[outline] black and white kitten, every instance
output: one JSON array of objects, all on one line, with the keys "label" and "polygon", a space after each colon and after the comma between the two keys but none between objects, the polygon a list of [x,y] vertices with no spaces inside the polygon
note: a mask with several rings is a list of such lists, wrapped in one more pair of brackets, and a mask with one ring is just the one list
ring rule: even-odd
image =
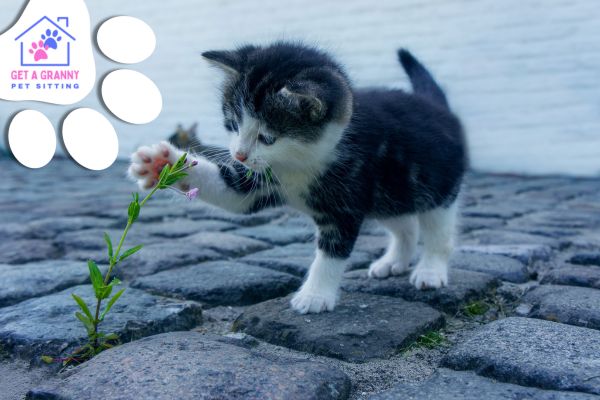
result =
[{"label": "black and white kitten", "polygon": [[[460,122],[450,111],[445,95],[429,73],[408,51],[399,50],[399,58],[413,85],[414,93],[382,89],[354,89],[343,69],[326,53],[301,44],[278,42],[267,47],[245,46],[233,51],[209,51],[202,56],[227,74],[223,90],[223,108],[226,129],[231,133],[230,152],[218,157],[197,156],[198,165],[182,185],[182,189],[199,187],[201,199],[233,212],[250,213],[269,207],[286,204],[311,215],[318,228],[318,248],[306,280],[290,303],[299,313],[317,313],[334,309],[343,272],[365,218],[377,219],[391,233],[391,241],[385,254],[370,266],[369,277],[382,278],[407,272],[420,234],[424,244],[423,256],[409,279],[418,289],[443,287],[448,284],[448,261],[453,249],[457,209],[457,198],[467,163],[466,145]],[[164,142],[152,147],[142,147],[132,157],[130,174],[142,188],[152,187],[164,162],[172,163],[180,157],[181,151]],[[257,172],[249,175],[247,167]]]}]

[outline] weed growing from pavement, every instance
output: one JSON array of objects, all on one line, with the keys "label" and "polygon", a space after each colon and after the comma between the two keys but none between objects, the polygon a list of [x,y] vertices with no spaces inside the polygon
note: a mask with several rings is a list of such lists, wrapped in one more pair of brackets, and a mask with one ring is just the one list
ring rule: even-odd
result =
[{"label": "weed growing from pavement", "polygon": [[464,314],[469,317],[474,317],[483,315],[490,309],[490,305],[486,302],[482,300],[477,300],[479,301],[474,301],[466,305],[463,309]]},{"label": "weed growing from pavement", "polygon": [[[103,351],[115,346],[119,343],[119,336],[114,333],[106,333],[99,331],[100,324],[104,321],[111,309],[124,292],[125,287],[113,294],[113,290],[121,284],[119,280],[113,277],[114,268],[121,262],[130,257],[142,249],[143,245],[139,245],[123,251],[123,245],[130,230],[139,217],[141,210],[158,190],[171,189],[174,184],[187,176],[186,171],[196,166],[196,162],[188,163],[186,153],[173,165],[166,164],[158,178],[158,183],[141,201],[138,193],[133,193],[133,199],[128,208],[128,215],[127,224],[116,247],[107,233],[103,234],[107,247],[109,266],[104,277],[95,260],[88,260],[88,266],[90,277],[96,300],[96,304],[92,308],[79,296],[72,294],[73,298],[81,310],[75,313],[75,317],[79,320],[86,330],[88,339],[86,344],[74,351],[74,353],[64,358],[56,358],[43,355],[42,360],[47,363],[62,362],[64,366],[85,362]],[[184,194],[191,200],[197,196],[199,189],[193,189]],[[107,300],[106,306],[102,307],[104,300]]]},{"label": "weed growing from pavement", "polygon": [[436,331],[432,330],[425,333],[421,335],[411,344],[403,350],[403,353],[406,354],[414,350],[421,349],[434,349],[446,346],[450,343],[442,331]]}]

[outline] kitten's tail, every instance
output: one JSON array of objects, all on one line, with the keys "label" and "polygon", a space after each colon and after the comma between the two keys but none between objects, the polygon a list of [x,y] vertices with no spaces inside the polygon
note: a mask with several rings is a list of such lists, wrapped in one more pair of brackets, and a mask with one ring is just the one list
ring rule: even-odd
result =
[{"label": "kitten's tail", "polygon": [[398,52],[399,60],[409,77],[413,88],[414,92],[426,98],[436,104],[446,109],[449,109],[448,101],[443,91],[434,79],[430,72],[407,50],[401,48]]}]

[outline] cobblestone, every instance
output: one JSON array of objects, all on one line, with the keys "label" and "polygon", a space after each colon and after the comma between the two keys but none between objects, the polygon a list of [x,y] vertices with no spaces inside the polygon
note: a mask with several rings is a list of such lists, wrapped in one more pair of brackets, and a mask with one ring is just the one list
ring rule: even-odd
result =
[{"label": "cobblestone", "polygon": [[354,362],[363,362],[376,358],[386,358],[409,346],[419,335],[441,328],[444,324],[444,318],[439,312],[422,303],[412,303],[388,297],[355,293],[342,296],[340,303],[333,312],[313,315],[300,315],[289,308],[289,297],[269,301],[247,308],[234,324],[235,331],[242,331],[271,343],[310,353],[332,357]]},{"label": "cobblestone", "polygon": [[[416,291],[404,276],[380,280],[366,278],[366,267],[383,253],[387,240],[385,230],[371,220],[364,225],[349,263],[338,308],[331,313],[298,316],[287,306],[292,293],[299,285],[315,255],[314,226],[310,219],[287,208],[270,209],[254,215],[236,215],[196,202],[192,204],[161,192],[145,207],[130,234],[127,246],[143,244],[144,248],[117,268],[116,273],[128,288],[102,329],[116,331],[127,344],[105,353],[72,372],[47,379],[48,385],[31,391],[30,398],[47,398],[44,394],[74,398],[89,397],[86,392],[101,385],[103,399],[124,393],[122,398],[185,398],[178,390],[183,387],[190,393],[215,393],[215,397],[253,397],[363,399],[412,398],[501,398],[584,399],[600,393],[597,361],[600,357],[600,256],[600,181],[562,177],[519,177],[469,173],[464,192],[459,247],[452,260],[449,287],[434,291]],[[33,172],[0,157],[4,177],[0,184],[0,352],[3,370],[20,362],[34,363],[25,382],[36,382],[41,370],[36,367],[40,354],[63,355],[84,340],[85,332],[73,316],[76,307],[69,295],[74,291],[90,298],[85,261],[93,258],[105,269],[107,255],[102,235],[106,230],[116,241],[126,221],[126,206],[135,187],[123,178],[126,165],[120,161],[105,172],[89,172],[58,158],[47,167]],[[424,347],[427,338],[443,338]],[[10,377],[0,375],[0,387]],[[227,337],[233,327],[240,332]],[[23,387],[21,396],[34,387]]]}]

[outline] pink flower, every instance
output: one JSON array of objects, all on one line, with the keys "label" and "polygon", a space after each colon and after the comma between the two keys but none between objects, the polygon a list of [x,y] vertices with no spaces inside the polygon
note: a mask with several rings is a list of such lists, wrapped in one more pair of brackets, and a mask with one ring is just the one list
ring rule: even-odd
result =
[{"label": "pink flower", "polygon": [[197,198],[199,193],[199,189],[198,188],[194,188],[185,193],[185,194],[188,200],[192,201],[196,199]]}]

